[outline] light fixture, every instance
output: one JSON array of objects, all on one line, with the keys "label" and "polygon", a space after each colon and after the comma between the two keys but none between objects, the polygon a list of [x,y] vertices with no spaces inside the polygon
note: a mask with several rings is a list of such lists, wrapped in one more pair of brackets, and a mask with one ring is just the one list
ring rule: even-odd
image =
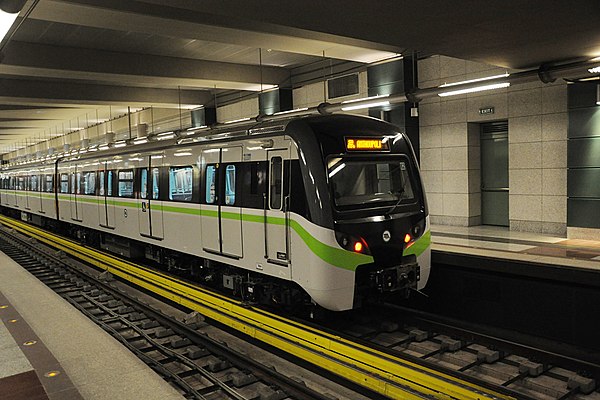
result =
[{"label": "light fixture", "polygon": [[473,83],[490,80],[495,79],[505,78],[511,75],[507,72],[503,74],[474,79],[457,82],[451,83],[446,83],[439,86],[440,87],[447,87],[466,84]]},{"label": "light fixture", "polygon": [[600,105],[600,84],[598,84],[597,87],[597,95],[596,104],[599,105]]},{"label": "light fixture", "polygon": [[178,152],[174,153],[174,156],[178,157],[185,156],[190,156],[193,154],[190,152]]},{"label": "light fixture", "polygon": [[160,133],[156,136],[156,140],[166,140],[175,138],[176,135],[175,134],[173,131],[169,131],[167,132]]},{"label": "light fixture", "polygon": [[227,121],[224,122],[224,124],[230,124],[238,122],[250,121],[252,119],[248,117],[249,118],[243,118]]},{"label": "light fixture", "polygon": [[465,94],[496,89],[509,87],[511,83],[507,82],[492,84],[479,86],[451,91],[439,93],[438,96],[443,97]]},{"label": "light fixture", "polygon": [[13,13],[9,13],[0,9],[0,41],[2,41],[12,26],[16,19],[19,13],[20,12]]},{"label": "light fixture", "polygon": [[597,67],[590,68],[589,67],[588,72],[592,74],[600,73],[600,66],[595,66]]},{"label": "light fixture", "polygon": [[[342,105],[341,110],[344,111],[348,111],[381,106],[386,106],[390,104],[389,100],[381,100],[389,97],[389,93],[385,95],[379,95],[363,98],[351,100],[343,101],[342,104],[351,104],[346,106]],[[358,104],[352,104],[356,102]]]},{"label": "light fixture", "polygon": [[108,144],[104,144],[99,146],[99,150],[104,151],[109,149],[109,145]]},{"label": "light fixture", "polygon": [[133,139],[132,143],[135,145],[143,144],[148,143],[148,138],[146,137],[140,137]]},{"label": "light fixture", "polygon": [[116,148],[119,148],[127,146],[127,144],[125,140],[121,140],[114,142],[113,146]]}]

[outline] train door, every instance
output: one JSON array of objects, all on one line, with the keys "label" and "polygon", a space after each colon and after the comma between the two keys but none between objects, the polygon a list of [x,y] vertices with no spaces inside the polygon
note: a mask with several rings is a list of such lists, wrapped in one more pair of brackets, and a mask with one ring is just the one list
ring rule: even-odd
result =
[{"label": "train door", "polygon": [[236,181],[239,165],[242,160],[242,147],[230,147],[222,149],[210,149],[203,151],[203,156],[205,168],[204,179],[205,179],[202,206],[202,241],[204,250],[211,252],[216,252],[230,257],[241,258],[243,254],[240,197],[236,195]]},{"label": "train door", "polygon": [[41,174],[39,175],[38,176],[38,182],[39,188],[38,186],[39,202],[39,208],[38,212],[42,213],[43,214],[45,213],[44,206],[44,193],[46,190],[46,175]]},{"label": "train door", "polygon": [[31,178],[32,177],[26,176],[24,178],[24,185],[25,205],[25,209],[27,210],[31,210],[29,195],[30,197],[31,183],[30,184]]},{"label": "train door", "polygon": [[222,194],[219,204],[219,219],[221,231],[222,245],[221,250],[223,254],[241,258],[243,254],[241,210],[240,203],[240,196],[237,195],[237,180],[239,164],[242,160],[242,147],[230,147],[221,150],[221,174],[219,182],[221,187],[220,193]]},{"label": "train door", "polygon": [[159,196],[160,180],[160,167],[162,163],[162,157],[157,157],[153,158],[148,156],[148,167],[140,170],[140,203],[138,209],[140,235],[159,239],[164,239],[164,231],[162,203]]},{"label": "train door", "polygon": [[112,196],[114,172],[107,169],[107,164],[103,163],[99,172],[99,198],[98,207],[100,226],[106,228],[114,229],[115,225],[115,213],[114,206],[109,198]]},{"label": "train door", "polygon": [[83,217],[79,197],[81,194],[81,173],[77,166],[70,166],[71,178],[71,191],[70,195],[71,215],[71,219],[76,221],[81,222]]},{"label": "train door", "polygon": [[271,263],[288,266],[290,261],[289,242],[289,212],[288,208],[289,202],[288,190],[284,186],[285,182],[289,184],[289,177],[284,177],[284,172],[289,174],[289,169],[284,169],[284,162],[290,158],[290,151],[289,147],[285,149],[276,149],[267,151],[269,166],[269,186],[267,200],[264,207],[265,250],[267,261]]}]

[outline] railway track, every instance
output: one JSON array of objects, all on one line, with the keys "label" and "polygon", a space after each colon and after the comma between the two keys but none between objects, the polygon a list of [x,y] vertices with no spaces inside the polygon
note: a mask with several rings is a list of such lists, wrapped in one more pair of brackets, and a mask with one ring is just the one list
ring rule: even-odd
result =
[{"label": "railway track", "polygon": [[[210,319],[235,331],[242,337],[250,337],[310,363],[374,392],[392,398],[413,399],[575,399],[598,400],[600,395],[595,389],[596,381],[576,372],[484,344],[478,340],[466,340],[459,335],[430,327],[422,320],[411,325],[398,319],[390,322],[389,313],[385,319],[380,312],[372,313],[361,321],[348,318],[348,314],[339,314],[341,320],[330,319],[329,330],[311,323],[305,323],[246,306],[216,294],[207,294],[205,290],[147,268],[129,263],[19,222],[0,217],[0,222],[76,257],[190,309],[196,310]],[[91,291],[79,296],[72,296],[72,301],[81,300],[80,307],[93,309],[129,335],[128,345],[143,343],[145,339],[128,325],[131,321],[125,322],[108,311],[114,311],[115,299]],[[133,312],[142,321],[156,319],[150,309]],[[69,283],[77,285],[77,276],[68,276]],[[164,325],[164,329],[172,329],[176,336],[183,336],[175,329]],[[188,348],[184,346],[176,352],[184,355]],[[161,353],[155,349],[146,353]]]},{"label": "railway track", "polygon": [[0,230],[0,250],[6,254],[115,338],[179,391],[185,397],[191,399],[232,399],[236,400],[255,399],[275,400],[292,399],[331,399],[326,396],[243,355],[205,335],[198,333],[199,322],[184,323],[177,321],[123,292],[116,289],[84,270],[79,269],[59,255],[54,255],[35,247],[32,243]]},{"label": "railway track", "polygon": [[[600,399],[596,377],[600,377],[600,363],[582,359],[595,357],[581,353],[579,359],[554,351],[500,338],[484,331],[484,326],[466,326],[463,322],[390,304],[385,304],[341,316],[329,315],[324,325],[328,329],[334,330],[376,349],[423,362],[432,367],[454,371],[457,375],[467,375],[495,386],[502,386],[514,391],[517,398],[549,399]],[[562,347],[557,343],[551,343],[556,347]],[[546,341],[545,346],[552,345]]]}]

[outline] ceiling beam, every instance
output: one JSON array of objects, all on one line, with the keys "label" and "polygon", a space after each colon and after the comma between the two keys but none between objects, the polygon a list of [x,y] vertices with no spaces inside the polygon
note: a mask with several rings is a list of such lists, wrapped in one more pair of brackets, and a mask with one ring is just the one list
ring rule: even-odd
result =
[{"label": "ceiling beam", "polygon": [[31,14],[30,18],[56,22],[122,31],[133,31],[142,33],[241,45],[251,47],[277,50],[316,56],[323,56],[361,62],[369,62],[391,57],[402,50],[397,46],[356,39],[346,36],[334,35],[306,30],[289,28],[285,29],[277,24],[256,23],[243,17],[229,17],[211,13],[209,7],[200,12],[197,7],[181,8],[132,0],[71,0],[67,1],[45,0],[38,4]]},{"label": "ceiling beam", "polygon": [[264,86],[281,85],[289,81],[290,73],[286,68],[247,65],[210,61],[117,52],[89,49],[74,48],[32,43],[11,41],[3,48],[4,57],[0,66],[0,74],[18,76],[25,76],[62,79],[72,79],[104,84],[113,84],[142,87],[165,88],[210,88],[240,90],[261,90],[261,79]]},{"label": "ceiling beam", "polygon": [[[154,89],[150,88],[104,85],[24,79],[14,79],[0,78],[0,104],[47,105],[66,107],[88,107],[93,108],[99,105],[127,105],[133,107],[157,107],[174,108],[180,105],[186,107],[208,104],[213,101],[213,96],[209,91],[201,90]],[[29,112],[26,117],[31,117],[31,110],[24,110]]]}]

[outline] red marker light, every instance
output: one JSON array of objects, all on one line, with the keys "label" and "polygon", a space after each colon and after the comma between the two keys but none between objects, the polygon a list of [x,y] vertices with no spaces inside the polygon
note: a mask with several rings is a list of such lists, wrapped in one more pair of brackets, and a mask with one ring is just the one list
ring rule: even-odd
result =
[{"label": "red marker light", "polygon": [[356,242],[354,245],[354,251],[358,253],[362,252],[363,248],[363,244],[360,242]]},{"label": "red marker light", "polygon": [[404,242],[407,243],[409,243],[410,242],[412,238],[411,238],[410,234],[407,233],[404,238]]}]

